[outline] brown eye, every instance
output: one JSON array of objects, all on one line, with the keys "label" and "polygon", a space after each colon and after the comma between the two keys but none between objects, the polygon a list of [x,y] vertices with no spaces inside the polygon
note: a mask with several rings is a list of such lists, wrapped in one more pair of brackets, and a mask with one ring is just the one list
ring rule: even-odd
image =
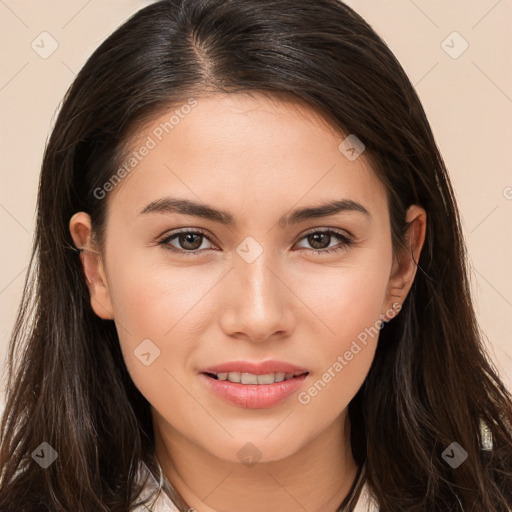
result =
[{"label": "brown eye", "polygon": [[[303,236],[302,240],[306,240],[309,245],[315,250],[311,251],[315,254],[328,254],[341,250],[348,249],[354,242],[345,234],[336,230],[329,229],[331,230],[320,230],[312,231]],[[333,238],[341,241],[336,245],[329,247]],[[303,249],[308,249],[304,247],[300,247]]]},{"label": "brown eye", "polygon": [[197,250],[202,244],[203,239],[202,235],[191,233],[184,233],[186,234],[181,234],[177,236],[176,240],[178,240],[181,247],[188,250]]},{"label": "brown eye", "polygon": [[179,231],[167,236],[158,243],[166,249],[183,254],[195,254],[202,251],[204,249],[208,249],[208,247],[199,250],[205,239],[211,242],[207,235],[199,231]]},{"label": "brown eye", "polygon": [[313,248],[318,249],[324,249],[328,247],[331,239],[331,235],[325,232],[317,232],[312,234],[307,235],[308,242],[310,243]]}]

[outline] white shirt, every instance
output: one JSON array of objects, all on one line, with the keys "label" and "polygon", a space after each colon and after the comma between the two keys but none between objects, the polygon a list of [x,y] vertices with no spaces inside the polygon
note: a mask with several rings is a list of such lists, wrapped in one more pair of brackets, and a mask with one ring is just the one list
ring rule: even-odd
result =
[{"label": "white shirt", "polygon": [[[156,500],[152,500],[146,505],[141,505],[132,512],[179,512],[179,510],[163,490],[159,494]],[[138,481],[140,482],[147,476],[148,479],[139,497],[140,501],[154,494],[155,496],[159,486],[158,482],[143,462],[141,462],[139,472],[139,477]],[[378,512],[378,507],[375,500],[371,494],[367,485],[365,482],[353,512]],[[201,512],[191,508],[188,512]]]},{"label": "white shirt", "polygon": [[[162,488],[157,498],[149,501],[147,505],[140,505],[139,507],[135,508],[133,512],[179,512],[179,510],[167,495]],[[144,462],[141,461],[139,467],[137,483],[142,483],[147,476],[147,481],[137,499],[137,503],[141,502],[138,500],[143,500],[150,496],[155,495],[159,488],[159,484]]]}]

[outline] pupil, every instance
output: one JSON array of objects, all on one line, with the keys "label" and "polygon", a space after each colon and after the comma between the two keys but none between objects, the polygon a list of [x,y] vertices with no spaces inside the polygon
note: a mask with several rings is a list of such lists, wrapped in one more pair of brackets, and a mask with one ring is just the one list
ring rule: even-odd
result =
[{"label": "pupil", "polygon": [[[194,250],[200,247],[201,245],[201,235],[190,233],[181,236],[180,244],[181,242],[185,242],[181,245],[188,249]],[[192,243],[192,247],[186,247],[188,243]],[[196,243],[194,244],[193,240],[194,236],[196,239]]]},{"label": "pupil", "polygon": [[[322,246],[321,240],[320,242],[317,238],[324,237],[329,240],[329,234],[325,233],[316,233],[308,236],[310,236],[310,237],[313,241],[310,240],[310,244],[315,248],[324,248],[327,246],[322,247],[318,247],[318,244]],[[325,239],[324,242],[326,241]],[[328,247],[328,242],[327,245]]]}]

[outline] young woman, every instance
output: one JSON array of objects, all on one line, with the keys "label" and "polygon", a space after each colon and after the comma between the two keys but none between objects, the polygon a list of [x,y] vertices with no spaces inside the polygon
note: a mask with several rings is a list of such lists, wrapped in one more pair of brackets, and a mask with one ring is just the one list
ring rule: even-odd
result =
[{"label": "young woman", "polygon": [[113,33],[91,56],[68,91],[44,155],[38,201],[37,231],[30,271],[10,347],[8,391],[1,431],[0,464],[0,508],[3,512],[177,510],[258,512],[263,511],[506,511],[512,508],[512,400],[485,352],[472,305],[460,219],[447,172],[418,97],[396,58],[369,25],[347,6],[337,0],[165,0],[144,8]]}]

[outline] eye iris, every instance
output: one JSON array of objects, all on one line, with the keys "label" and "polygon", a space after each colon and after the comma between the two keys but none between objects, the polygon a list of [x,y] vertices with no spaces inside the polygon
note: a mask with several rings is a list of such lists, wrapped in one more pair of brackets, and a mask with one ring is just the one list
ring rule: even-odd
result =
[{"label": "eye iris", "polygon": [[[185,249],[194,250],[198,249],[201,245],[202,241],[202,235],[198,234],[190,233],[187,233],[179,235],[178,239],[181,246]],[[186,247],[188,243],[192,243],[192,247]],[[194,237],[196,238],[196,242],[191,241]]]},{"label": "eye iris", "polygon": [[[308,235],[308,240],[312,247],[317,248],[315,249],[320,249],[328,247],[330,239],[330,234],[321,232],[319,232]],[[323,245],[321,239],[319,242],[320,237],[324,237],[324,243],[327,239],[327,245],[323,246],[321,245]],[[320,244],[320,247],[319,247],[315,244]]]}]

